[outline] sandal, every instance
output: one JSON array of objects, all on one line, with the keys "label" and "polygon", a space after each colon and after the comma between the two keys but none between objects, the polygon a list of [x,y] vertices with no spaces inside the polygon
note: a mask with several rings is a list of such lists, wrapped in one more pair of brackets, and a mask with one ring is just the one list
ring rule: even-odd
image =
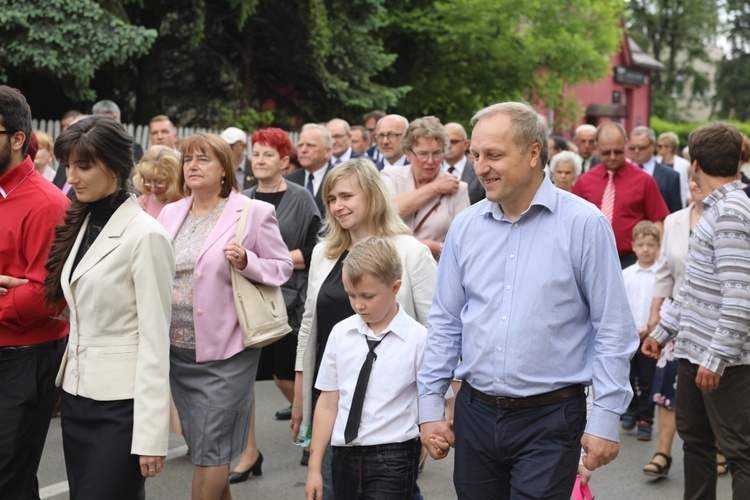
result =
[{"label": "sandal", "polygon": [[[657,452],[649,463],[644,466],[643,469],[644,474],[650,476],[660,478],[667,478],[672,464],[672,457],[664,453]],[[667,465],[662,465],[654,460],[657,456],[663,458]]]},{"label": "sandal", "polygon": [[[722,476],[720,475],[724,475],[728,473],[729,469],[728,463],[725,457],[720,453],[718,454],[717,455],[717,475]],[[719,456],[724,458],[723,460],[719,460]]]}]

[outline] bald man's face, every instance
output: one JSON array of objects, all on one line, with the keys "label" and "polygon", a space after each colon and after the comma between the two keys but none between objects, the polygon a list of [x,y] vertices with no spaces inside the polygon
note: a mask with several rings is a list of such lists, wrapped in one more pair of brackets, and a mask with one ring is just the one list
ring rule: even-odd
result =
[{"label": "bald man's face", "polygon": [[454,165],[464,158],[467,150],[471,142],[467,139],[465,131],[460,127],[449,124],[448,123],[445,128],[449,135],[450,141],[449,148],[445,155],[446,162],[450,165]]},{"label": "bald man's face", "polygon": [[591,130],[581,130],[575,135],[574,142],[578,149],[578,154],[584,159],[591,157],[595,149],[595,138],[596,132]]},{"label": "bald man's face", "polygon": [[376,129],[376,139],[378,148],[384,157],[392,164],[403,156],[402,143],[404,134],[406,130],[406,123],[397,117],[387,116],[378,121]]}]

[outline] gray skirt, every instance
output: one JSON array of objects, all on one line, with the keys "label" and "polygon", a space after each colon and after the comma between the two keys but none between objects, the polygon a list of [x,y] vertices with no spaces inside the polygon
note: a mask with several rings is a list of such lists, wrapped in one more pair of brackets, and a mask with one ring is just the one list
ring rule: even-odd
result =
[{"label": "gray skirt", "polygon": [[254,383],[260,355],[260,349],[247,349],[226,360],[197,363],[195,357],[195,350],[171,346],[170,354],[170,381],[173,398],[179,415],[183,435],[190,450],[191,463],[200,466],[217,466],[227,464],[240,455],[246,446]]}]

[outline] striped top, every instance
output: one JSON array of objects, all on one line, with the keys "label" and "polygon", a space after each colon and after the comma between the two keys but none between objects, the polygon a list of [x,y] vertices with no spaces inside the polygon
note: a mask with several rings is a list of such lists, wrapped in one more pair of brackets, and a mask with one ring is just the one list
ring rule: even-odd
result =
[{"label": "striped top", "polygon": [[703,201],[703,214],[690,239],[685,281],[676,299],[668,306],[662,308],[662,320],[651,335],[662,345],[675,336],[675,354],[720,375],[727,366],[750,365],[750,343],[747,338],[750,327],[750,200],[744,192],[739,181],[733,181],[716,190]]}]

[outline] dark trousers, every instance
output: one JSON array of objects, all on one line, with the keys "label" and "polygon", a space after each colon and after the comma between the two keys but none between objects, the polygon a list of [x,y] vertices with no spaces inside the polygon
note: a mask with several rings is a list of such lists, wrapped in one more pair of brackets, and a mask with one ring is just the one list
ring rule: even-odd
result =
[{"label": "dark trousers", "polygon": [[491,403],[475,397],[469,392],[463,390],[458,392],[455,405],[454,427],[455,439],[454,483],[458,498],[482,500],[493,499],[524,499],[569,500],[574,486],[581,448],[581,439],[586,423],[586,395],[569,398],[558,404],[522,409],[501,409]]},{"label": "dark trousers", "polygon": [[652,425],[654,416],[654,404],[651,398],[651,394],[657,360],[646,356],[641,352],[639,347],[630,362],[630,382],[634,395],[629,406],[628,411],[634,414],[637,421],[645,421]]},{"label": "dark trousers", "polygon": [[106,401],[98,401],[73,395],[63,392],[62,403],[62,428],[64,453],[71,500],[145,500],[145,480],[140,473],[139,456],[131,454],[134,400]]},{"label": "dark trousers", "polygon": [[22,350],[2,349],[0,355],[0,498],[18,500],[39,499],[39,489],[36,475],[44,447],[54,405],[59,391],[54,387],[54,379],[60,364],[65,345],[65,341],[57,341]]},{"label": "dark trousers", "polygon": [[406,442],[371,446],[333,447],[333,468],[334,490],[336,498],[348,499],[387,500],[411,500],[414,483],[415,464],[419,459],[420,442],[417,438]]},{"label": "dark trousers", "polygon": [[750,492],[750,366],[739,366],[727,368],[721,378],[717,389],[709,393],[704,393],[694,384],[699,366],[680,358],[675,404],[677,430],[683,442],[685,486],[685,499],[716,500],[717,467],[716,458],[716,441],[727,459],[732,477],[733,500],[747,499]]}]

